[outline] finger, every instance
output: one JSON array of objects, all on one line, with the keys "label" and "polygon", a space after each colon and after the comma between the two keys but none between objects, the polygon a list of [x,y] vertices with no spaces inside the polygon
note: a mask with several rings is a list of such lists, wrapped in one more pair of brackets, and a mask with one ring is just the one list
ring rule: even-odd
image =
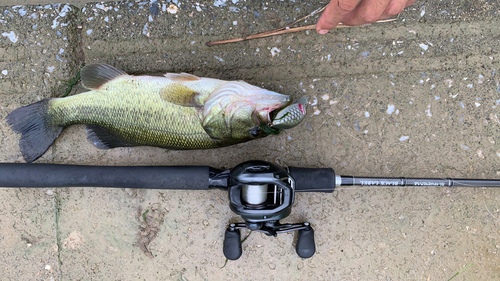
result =
[{"label": "finger", "polygon": [[336,27],[343,18],[348,14],[355,9],[359,1],[360,0],[331,0],[327,7],[319,19],[316,28],[317,32],[321,34],[325,34],[330,30]]},{"label": "finger", "polygon": [[410,6],[416,2],[416,0],[409,0],[411,1],[403,0],[392,0],[386,8],[379,19],[379,20],[384,19],[386,19],[399,14],[407,7]]},{"label": "finger", "polygon": [[342,23],[346,25],[352,26],[361,25],[368,23],[372,23],[380,19],[382,15],[388,6],[391,2],[391,0],[376,0],[368,1],[364,0],[355,9],[344,18],[342,19]]}]

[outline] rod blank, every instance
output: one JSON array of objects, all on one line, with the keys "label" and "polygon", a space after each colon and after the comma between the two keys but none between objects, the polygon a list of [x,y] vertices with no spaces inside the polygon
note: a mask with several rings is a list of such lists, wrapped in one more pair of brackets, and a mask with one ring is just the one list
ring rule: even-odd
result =
[{"label": "rod blank", "polygon": [[452,187],[450,186],[461,187],[500,187],[500,180],[488,179],[464,179],[442,178],[403,178],[405,177],[397,178],[367,177],[340,176],[340,182],[336,182],[337,186],[359,185],[362,186],[445,186]]}]

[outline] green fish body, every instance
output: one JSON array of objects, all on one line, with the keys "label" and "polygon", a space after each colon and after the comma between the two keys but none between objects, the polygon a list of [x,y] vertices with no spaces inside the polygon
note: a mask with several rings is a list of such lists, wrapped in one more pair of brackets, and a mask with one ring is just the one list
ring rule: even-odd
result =
[{"label": "green fish body", "polygon": [[132,146],[152,146],[173,149],[204,149],[222,147],[266,136],[260,127],[271,122],[270,112],[284,107],[290,103],[290,97],[260,88],[241,81],[226,81],[208,78],[201,78],[185,73],[179,74],[167,73],[165,77],[145,76],[133,76],[106,64],[96,64],[83,67],[81,74],[82,84],[91,91],[70,97],[47,99],[15,110],[7,116],[8,123],[16,132],[21,133],[20,146],[23,156],[27,162],[32,162],[39,158],[52,144],[63,129],[74,124],[87,124],[87,138],[97,147],[103,149]]}]

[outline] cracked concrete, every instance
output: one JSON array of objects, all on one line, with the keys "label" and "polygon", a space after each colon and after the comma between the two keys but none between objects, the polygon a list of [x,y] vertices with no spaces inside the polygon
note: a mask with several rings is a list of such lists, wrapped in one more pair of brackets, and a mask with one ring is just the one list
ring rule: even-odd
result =
[{"label": "cracked concrete", "polygon": [[[311,96],[307,120],[300,127],[275,136],[222,149],[201,151],[170,151],[148,147],[99,150],[88,143],[80,125],[67,129],[38,163],[117,165],[207,165],[218,168],[228,168],[250,159],[266,160],[282,165],[309,167],[333,167],[338,174],[360,176],[498,178],[500,149],[498,107],[500,98],[499,57],[500,5],[495,1],[420,1],[405,10],[395,22],[336,30],[323,37],[311,31],[207,48],[205,42],[249,35],[282,26],[323,6],[328,1],[215,1],[134,1],[94,3],[75,1],[65,4],[47,4],[38,0],[0,0],[0,25],[0,162],[22,162],[17,137],[5,123],[5,116],[17,107],[65,93],[64,80],[74,77],[82,63],[106,62],[131,73],[160,75],[165,72],[185,72],[222,79],[241,79],[269,89],[299,97],[305,94]],[[34,280],[114,279],[227,280],[302,280],[308,278],[323,280],[446,280],[472,263],[453,280],[491,280],[499,278],[500,211],[499,207],[500,191],[492,188],[354,188],[339,188],[332,194],[297,194],[292,215],[285,222],[310,221],[316,232],[317,254],[307,261],[295,255],[293,234],[284,234],[275,238],[253,233],[243,244],[243,257],[223,267],[222,240],[227,223],[241,221],[229,209],[226,193],[219,191],[203,192],[82,188],[34,189],[0,189],[0,250],[3,279]],[[83,92],[80,85],[71,94]]]},{"label": "cracked concrete", "polygon": [[54,198],[55,200],[55,226],[56,236],[57,258],[57,266],[59,266],[55,269],[58,270],[59,276],[60,277],[64,276],[61,273],[62,264],[61,255],[62,248],[63,250],[61,239],[60,219],[61,211],[61,201],[60,197],[59,190],[56,189]]}]

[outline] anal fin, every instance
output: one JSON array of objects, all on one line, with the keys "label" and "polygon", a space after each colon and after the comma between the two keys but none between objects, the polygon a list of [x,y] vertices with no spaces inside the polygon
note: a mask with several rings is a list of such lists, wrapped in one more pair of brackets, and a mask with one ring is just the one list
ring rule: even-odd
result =
[{"label": "anal fin", "polygon": [[104,128],[100,126],[96,125],[86,125],[86,132],[88,141],[92,143],[96,147],[100,149],[109,149],[119,147],[129,147],[134,146],[121,140],[111,134]]}]

